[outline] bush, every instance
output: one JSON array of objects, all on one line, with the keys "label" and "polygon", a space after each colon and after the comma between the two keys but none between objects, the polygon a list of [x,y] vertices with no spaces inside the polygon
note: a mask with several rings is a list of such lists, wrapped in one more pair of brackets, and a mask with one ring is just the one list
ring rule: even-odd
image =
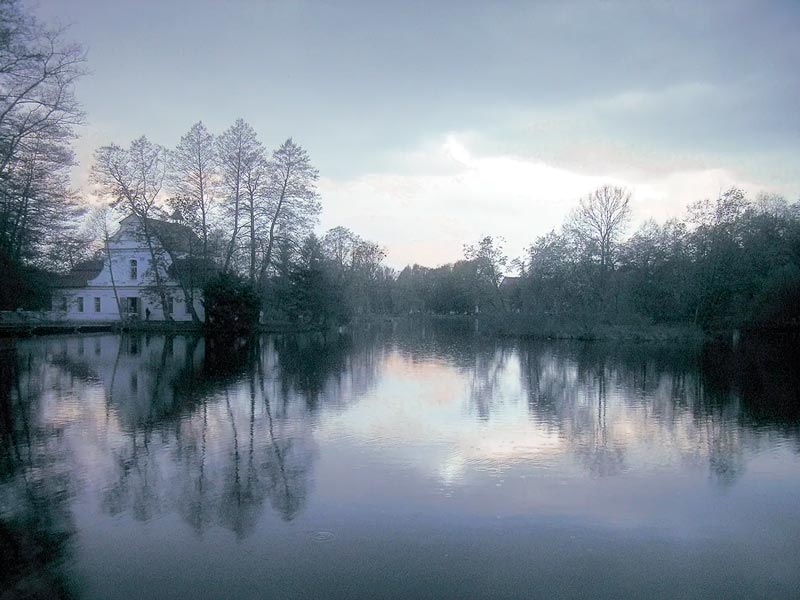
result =
[{"label": "bush", "polygon": [[209,281],[204,288],[204,300],[206,319],[206,327],[217,332],[226,333],[238,333],[254,329],[258,323],[260,304],[259,296],[247,280],[236,275],[223,273],[216,276]]},{"label": "bush", "polygon": [[46,310],[50,308],[50,296],[49,283],[53,280],[53,275],[42,271],[26,268],[6,255],[1,249],[0,252],[0,310],[14,310],[21,308],[28,310]]}]

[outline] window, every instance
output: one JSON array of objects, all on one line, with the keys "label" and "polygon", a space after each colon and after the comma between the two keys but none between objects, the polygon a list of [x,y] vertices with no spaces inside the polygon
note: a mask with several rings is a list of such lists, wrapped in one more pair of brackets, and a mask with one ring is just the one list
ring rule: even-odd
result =
[{"label": "window", "polygon": [[130,279],[132,280],[136,280],[138,276],[138,263],[136,259],[131,259],[129,263],[130,267]]},{"label": "window", "polygon": [[125,309],[127,318],[132,319],[139,319],[139,303],[137,297],[128,297],[124,298],[125,302]]},{"label": "window", "polygon": [[168,296],[170,297],[167,297],[167,302],[166,306],[167,312],[168,315],[172,315],[174,312],[174,299],[172,296]]},{"label": "window", "polygon": [[78,297],[77,300],[77,306],[78,312],[83,313],[84,311],[84,298],[82,297]]},{"label": "window", "polygon": [[68,301],[66,296],[62,296],[60,300],[60,309],[61,311],[66,313],[68,310]]},{"label": "window", "polygon": [[98,313],[101,312],[101,298],[95,296],[94,301],[94,311]]}]

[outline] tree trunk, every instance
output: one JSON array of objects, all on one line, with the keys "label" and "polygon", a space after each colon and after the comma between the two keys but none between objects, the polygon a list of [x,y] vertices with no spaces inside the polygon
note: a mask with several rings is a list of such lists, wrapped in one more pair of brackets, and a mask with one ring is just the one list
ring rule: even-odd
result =
[{"label": "tree trunk", "polygon": [[268,268],[271,262],[271,257],[274,244],[274,232],[279,215],[285,198],[286,188],[288,181],[288,175],[283,182],[278,204],[270,226],[268,245],[265,255],[264,261],[261,267],[259,278],[259,283],[260,287],[263,287],[265,282],[264,279]]},{"label": "tree trunk", "polygon": [[118,316],[121,323],[123,319],[121,303],[116,285],[115,280],[110,249],[108,231],[104,223],[103,225],[103,229],[105,248],[109,266],[109,270],[113,292],[118,311]]},{"label": "tree trunk", "polygon": [[145,238],[151,258],[153,271],[156,287],[156,291],[159,297],[162,307],[162,311],[166,320],[173,321],[172,316],[167,309],[166,293],[164,287],[163,280],[159,271],[159,262],[153,245],[153,241],[147,225],[147,217],[140,218],[143,227]]}]

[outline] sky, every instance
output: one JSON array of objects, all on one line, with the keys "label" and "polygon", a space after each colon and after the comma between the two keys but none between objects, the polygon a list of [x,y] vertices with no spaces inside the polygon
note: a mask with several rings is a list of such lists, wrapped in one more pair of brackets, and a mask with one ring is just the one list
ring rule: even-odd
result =
[{"label": "sky", "polygon": [[463,245],[486,235],[503,236],[508,254],[516,257],[538,236],[560,226],[581,197],[605,182],[631,189],[633,216],[629,231],[645,220],[681,217],[688,202],[713,197],[735,184],[754,196],[761,191],[783,194],[790,202],[800,196],[800,1],[704,1],[484,2],[348,1],[39,0],[29,5],[44,21],[69,25],[69,37],[87,47],[90,74],[78,83],[76,94],[85,107],[87,122],[79,131],[74,185],[90,197],[88,174],[94,149],[110,142],[126,145],[141,134],[170,148],[199,119],[217,134],[241,117],[253,125],[266,147],[273,148],[290,136],[304,147],[320,172],[319,188],[323,207],[319,231],[341,224],[387,248],[389,264],[398,268],[410,263],[435,265],[460,259]]}]

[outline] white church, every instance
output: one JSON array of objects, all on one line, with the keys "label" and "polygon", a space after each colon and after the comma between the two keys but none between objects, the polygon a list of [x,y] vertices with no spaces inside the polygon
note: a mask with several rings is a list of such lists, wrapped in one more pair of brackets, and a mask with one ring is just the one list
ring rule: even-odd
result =
[{"label": "white church", "polygon": [[198,318],[204,321],[204,310],[201,290],[185,280],[182,287],[178,280],[180,271],[175,263],[191,261],[201,247],[200,239],[187,227],[176,223],[152,219],[147,220],[148,229],[157,241],[160,260],[159,270],[166,298],[166,307],[153,289],[152,258],[142,232],[142,223],[139,217],[131,215],[122,220],[118,231],[109,238],[108,251],[103,259],[87,261],[78,265],[55,284],[52,291],[52,319],[59,321],[88,321],[103,322],[126,321],[192,321],[192,313],[187,301],[187,296],[192,300]]}]

